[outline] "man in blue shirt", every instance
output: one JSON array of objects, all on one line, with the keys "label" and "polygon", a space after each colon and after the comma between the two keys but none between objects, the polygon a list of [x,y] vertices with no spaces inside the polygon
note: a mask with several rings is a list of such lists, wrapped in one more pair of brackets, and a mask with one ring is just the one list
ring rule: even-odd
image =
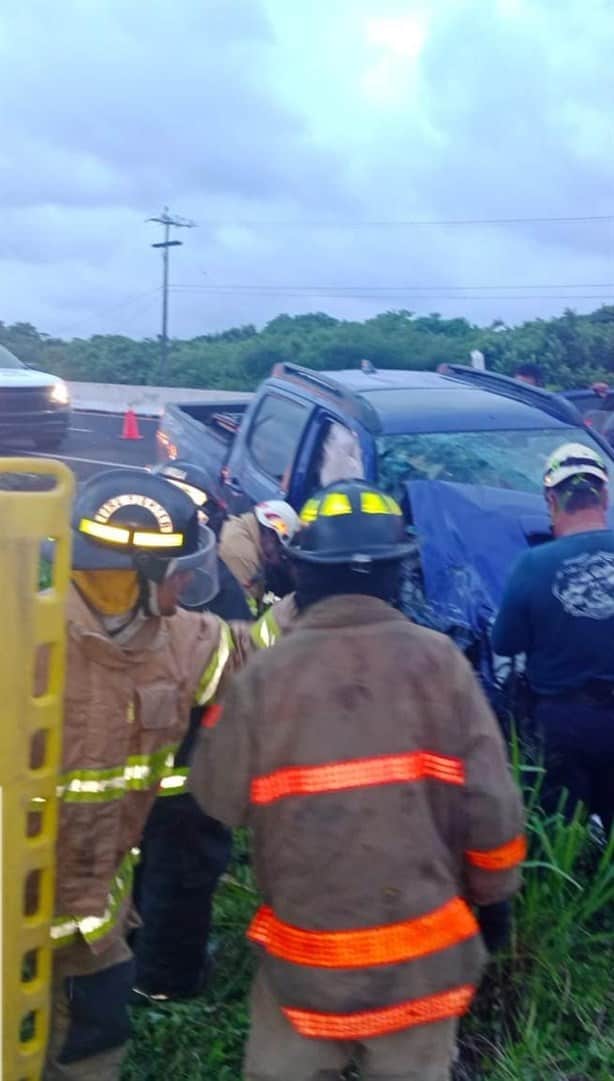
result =
[{"label": "man in blue shirt", "polygon": [[545,496],[551,516],[555,541],[525,552],[513,570],[492,634],[493,649],[502,656],[525,654],[528,680],[537,700],[536,719],[544,739],[545,768],[544,803],[549,811],[556,808],[563,788],[569,792],[564,813],[571,817],[578,802],[584,803],[589,812],[598,814],[608,832],[614,817],[614,532],[607,527],[608,471],[604,458],[594,449],[582,444],[567,444],[558,449],[547,462],[544,478]]}]

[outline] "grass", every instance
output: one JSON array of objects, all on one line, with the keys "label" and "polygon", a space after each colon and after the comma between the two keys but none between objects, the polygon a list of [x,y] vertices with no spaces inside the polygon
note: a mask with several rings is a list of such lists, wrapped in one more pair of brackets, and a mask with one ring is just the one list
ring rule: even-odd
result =
[{"label": "grass", "polygon": [[234,1081],[241,1077],[242,1056],[248,1021],[247,995],[254,967],[253,957],[245,939],[245,930],[258,903],[258,899],[246,861],[245,839],[239,835],[236,840],[233,862],[218,891],[215,903],[215,936],[219,946],[213,980],[207,996],[184,1004],[156,1006],[150,1009],[139,1007],[133,1010],[135,1035],[122,1076],[122,1081]]},{"label": "grass", "polygon": [[[600,845],[579,815],[568,825],[560,814],[546,820],[537,804],[538,783],[527,791],[529,847],[522,894],[516,900],[512,940],[509,950],[490,965],[473,1009],[460,1030],[460,1058],[455,1068],[455,1081],[610,1081],[614,1074],[614,988],[612,978],[614,959],[614,832],[607,846]],[[245,860],[245,840],[240,837],[235,859],[217,894],[215,926],[220,947],[215,975],[207,996],[187,1004],[134,1010],[135,1033],[121,1081],[236,1081],[241,1075],[241,1059],[247,1027],[247,994],[254,964],[243,933],[258,901]]]}]

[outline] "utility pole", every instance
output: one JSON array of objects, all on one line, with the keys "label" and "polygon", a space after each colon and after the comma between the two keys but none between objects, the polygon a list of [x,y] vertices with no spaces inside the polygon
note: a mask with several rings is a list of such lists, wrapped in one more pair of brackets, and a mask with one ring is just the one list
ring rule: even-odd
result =
[{"label": "utility pole", "polygon": [[164,207],[160,217],[147,219],[147,222],[153,222],[162,225],[164,230],[164,238],[162,242],[152,244],[153,248],[161,249],[162,253],[163,272],[162,291],[162,326],[160,338],[160,352],[159,377],[161,386],[166,373],[168,350],[168,303],[169,281],[169,248],[175,246],[181,246],[182,242],[178,240],[170,240],[170,228],[194,228],[196,223],[188,219],[170,215],[168,207]]}]

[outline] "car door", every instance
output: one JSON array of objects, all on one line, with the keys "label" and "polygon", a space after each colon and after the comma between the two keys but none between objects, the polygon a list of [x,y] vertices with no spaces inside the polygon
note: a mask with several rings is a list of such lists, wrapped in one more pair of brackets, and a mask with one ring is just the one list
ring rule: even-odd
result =
[{"label": "car door", "polygon": [[233,450],[229,460],[226,484],[232,490],[233,502],[244,504],[241,509],[266,499],[286,499],[295,459],[314,405],[307,400],[272,388],[264,393],[247,424],[247,429]]},{"label": "car door", "polygon": [[[359,425],[350,423],[347,417],[317,406],[311,415],[308,427],[304,433],[299,453],[295,460],[288,501],[299,508],[309,496],[333,480],[367,475],[366,466],[368,459],[366,451],[366,435]],[[334,461],[329,461],[331,448],[330,439],[333,430],[339,435],[345,433],[345,446],[337,444],[341,453],[334,456]]]}]

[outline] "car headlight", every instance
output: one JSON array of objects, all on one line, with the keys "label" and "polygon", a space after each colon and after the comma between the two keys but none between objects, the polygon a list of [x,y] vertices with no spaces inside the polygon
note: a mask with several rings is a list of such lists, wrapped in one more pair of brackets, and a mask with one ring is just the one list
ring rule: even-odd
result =
[{"label": "car headlight", "polygon": [[50,389],[50,400],[56,404],[61,405],[68,405],[70,401],[70,395],[67,385],[62,380],[58,380]]}]

